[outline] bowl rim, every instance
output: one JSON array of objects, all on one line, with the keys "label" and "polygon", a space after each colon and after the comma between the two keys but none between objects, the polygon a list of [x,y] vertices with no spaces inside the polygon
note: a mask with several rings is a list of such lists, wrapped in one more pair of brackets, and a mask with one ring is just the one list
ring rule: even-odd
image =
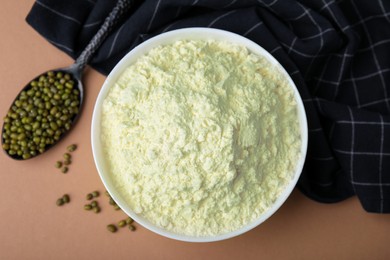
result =
[{"label": "bowl rim", "polygon": [[[232,32],[219,29],[198,27],[192,27],[190,28],[178,29],[162,33],[149,39],[137,46],[128,53],[119,61],[106,78],[96,100],[93,111],[91,126],[91,144],[94,161],[100,177],[106,189],[117,204],[124,212],[138,223],[147,229],[162,236],[176,240],[191,242],[210,242],[223,240],[240,235],[256,227],[265,221],[275,213],[289,197],[297,183],[302,171],[306,156],[308,141],[308,130],[306,114],[302,99],[295,84],[288,73],[278,61],[267,51],[261,46],[245,37]],[[102,103],[107,95],[110,88],[116,80],[128,66],[155,47],[172,43],[178,40],[209,40],[226,41],[244,46],[251,52],[267,58],[286,78],[290,86],[293,90],[295,99],[297,104],[299,125],[300,125],[301,141],[300,157],[295,167],[294,176],[286,186],[283,191],[271,207],[254,221],[236,230],[223,234],[212,236],[190,236],[171,232],[156,226],[141,216],[137,214],[129,207],[111,182],[108,171],[106,169],[104,157],[102,153],[100,137],[100,119]]]}]

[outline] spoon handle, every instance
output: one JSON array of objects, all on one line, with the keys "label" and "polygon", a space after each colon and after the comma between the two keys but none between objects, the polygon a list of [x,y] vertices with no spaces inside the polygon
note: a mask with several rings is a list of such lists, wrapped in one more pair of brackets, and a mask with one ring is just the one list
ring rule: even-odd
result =
[{"label": "spoon handle", "polygon": [[126,11],[134,5],[136,1],[134,0],[118,0],[117,4],[113,9],[100,28],[76,60],[73,66],[76,68],[77,72],[81,73],[84,68],[90,60],[95,52],[100,46],[103,41],[104,41],[118,21]]}]

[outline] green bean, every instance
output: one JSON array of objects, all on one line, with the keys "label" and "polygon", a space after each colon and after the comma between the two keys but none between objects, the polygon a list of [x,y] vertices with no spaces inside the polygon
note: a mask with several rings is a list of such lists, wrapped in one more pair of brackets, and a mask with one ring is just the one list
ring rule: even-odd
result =
[{"label": "green bean", "polygon": [[61,206],[65,203],[63,199],[64,198],[59,198],[59,200],[58,198],[56,202],[57,206]]},{"label": "green bean", "polygon": [[118,226],[121,227],[122,227],[126,226],[127,222],[126,224],[126,220],[122,220],[118,222]]},{"label": "green bean", "polygon": [[132,218],[130,217],[129,216],[126,220],[127,225],[128,224],[132,224],[134,222]]},{"label": "green bean", "polygon": [[68,167],[64,166],[65,167],[61,168],[62,173],[64,173],[64,174],[68,172]]},{"label": "green bean", "polygon": [[92,206],[90,204],[86,204],[85,206],[84,204],[84,209],[88,211],[91,210],[92,210]]},{"label": "green bean", "polygon": [[61,161],[57,161],[55,164],[56,169],[57,168],[61,168],[62,166],[62,162]]},{"label": "green bean", "polygon": [[129,228],[131,231],[135,231],[136,229],[136,227],[135,226],[130,224],[129,227]]},{"label": "green bean", "polygon": [[89,192],[86,196],[87,201],[88,200],[91,200],[93,197],[94,196],[90,193]]},{"label": "green bean", "polygon": [[[50,71],[45,74],[30,82],[29,86],[24,90],[19,95],[11,106],[4,119],[2,148],[10,155],[22,159],[27,159],[45,151],[51,145],[56,141],[60,139],[65,132],[70,129],[72,122],[79,110],[79,92],[70,74],[61,72]],[[11,143],[18,146],[11,146]],[[44,141],[41,142],[43,136]]]},{"label": "green bean", "polygon": [[70,165],[71,164],[71,160],[69,159],[65,159],[67,160],[64,160],[63,164],[66,165]]},{"label": "green bean", "polygon": [[62,198],[64,202],[65,203],[69,203],[70,202],[70,198],[68,194],[64,194]]},{"label": "green bean", "polygon": [[71,144],[73,145],[68,146],[67,149],[69,152],[72,152],[76,150],[77,149],[77,145],[75,144]]},{"label": "green bean", "polygon": [[110,232],[115,233],[117,231],[117,227],[115,225],[111,224],[106,226],[108,227],[107,228]]}]

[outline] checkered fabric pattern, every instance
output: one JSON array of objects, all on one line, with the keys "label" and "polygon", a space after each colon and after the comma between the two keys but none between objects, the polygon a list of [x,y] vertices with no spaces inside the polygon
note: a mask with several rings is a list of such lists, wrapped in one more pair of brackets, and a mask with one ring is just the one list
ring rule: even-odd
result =
[{"label": "checkered fabric pattern", "polygon": [[[252,40],[266,49],[286,68],[300,91],[307,113],[309,128],[309,145],[306,163],[298,186],[307,196],[321,202],[336,202],[356,194],[364,209],[370,212],[390,213],[390,6],[390,0],[352,0],[344,1],[322,0],[146,0],[138,3],[103,44],[90,64],[105,75],[130,50],[148,38],[167,31],[187,27],[213,27],[235,32]],[[54,45],[75,58],[95,33],[116,1],[96,0],[37,0],[27,18],[27,22]]]}]

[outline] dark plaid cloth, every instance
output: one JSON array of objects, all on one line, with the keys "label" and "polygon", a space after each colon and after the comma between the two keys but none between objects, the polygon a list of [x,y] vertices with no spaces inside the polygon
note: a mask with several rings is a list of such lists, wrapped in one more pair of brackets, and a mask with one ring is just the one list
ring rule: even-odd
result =
[{"label": "dark plaid cloth", "polygon": [[[234,32],[249,38],[265,48],[286,68],[298,87],[306,108],[309,126],[309,144],[307,158],[303,173],[298,185],[306,196],[322,202],[336,202],[356,194],[365,210],[372,212],[390,213],[390,5],[390,1],[353,0],[343,1],[317,0],[211,0],[146,0],[138,3],[128,14],[126,18],[104,43],[90,64],[101,73],[108,74],[121,57],[141,42],[160,33],[184,27],[214,27]],[[113,0],[37,0],[27,18],[27,22],[55,46],[75,58],[94,34],[115,3]]]}]

